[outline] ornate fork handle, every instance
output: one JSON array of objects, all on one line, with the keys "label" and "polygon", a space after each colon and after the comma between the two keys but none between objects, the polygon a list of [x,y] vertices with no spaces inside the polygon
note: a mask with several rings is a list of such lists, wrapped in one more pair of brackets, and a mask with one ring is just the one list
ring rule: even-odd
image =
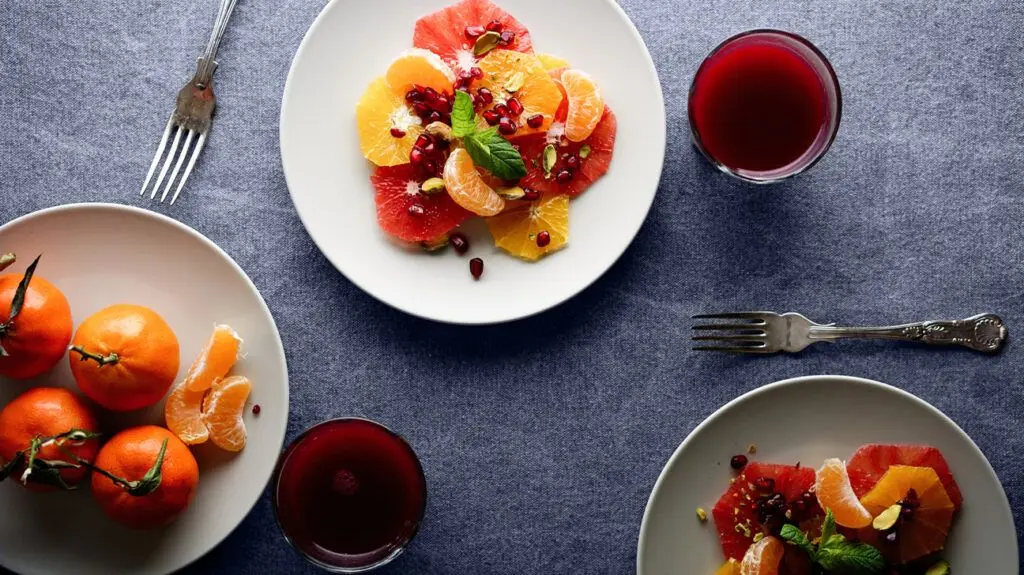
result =
[{"label": "ornate fork handle", "polygon": [[813,340],[833,341],[846,338],[856,338],[879,339],[919,342],[936,345],[958,345],[984,352],[994,352],[1000,350],[1007,338],[1008,331],[1001,318],[993,314],[982,314],[962,320],[942,321],[929,321],[895,326],[869,327],[811,326],[808,337]]}]

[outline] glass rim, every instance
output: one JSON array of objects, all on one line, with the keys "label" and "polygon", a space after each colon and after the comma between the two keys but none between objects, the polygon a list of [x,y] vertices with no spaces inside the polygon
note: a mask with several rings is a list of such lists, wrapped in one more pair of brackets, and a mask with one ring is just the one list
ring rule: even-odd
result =
[{"label": "glass rim", "polygon": [[[720,171],[745,182],[761,185],[771,184],[785,181],[805,172],[818,163],[827,153],[836,139],[841,122],[843,105],[842,93],[838,77],[830,61],[816,45],[806,38],[796,33],[772,28],[756,28],[735,34],[726,39],[713,48],[704,58],[693,76],[688,93],[687,108],[690,133],[694,145],[709,162]],[[764,178],[752,177],[739,172],[722,163],[709,153],[701,141],[694,117],[692,103],[697,81],[711,59],[723,49],[740,39],[757,34],[774,35],[793,40],[808,48],[824,67],[835,91],[835,106],[834,121],[827,140],[820,150],[808,161],[797,169],[781,175]]]},{"label": "glass rim", "polygon": [[[290,547],[308,562],[328,572],[344,574],[369,572],[389,564],[401,555],[408,547],[417,535],[425,517],[428,495],[426,479],[421,461],[409,442],[400,434],[383,424],[367,418],[354,416],[332,418],[312,425],[304,430],[283,449],[275,466],[271,488],[271,504],[275,519],[281,534]],[[395,438],[408,452],[416,466],[419,482],[423,495],[423,500],[416,516],[416,521],[406,539],[390,553],[369,565],[356,567],[341,567],[327,563],[312,556],[297,545],[288,534],[282,522],[278,508],[278,497],[280,478],[286,462],[291,453],[314,432],[330,425],[344,423],[366,423],[383,431]]]}]

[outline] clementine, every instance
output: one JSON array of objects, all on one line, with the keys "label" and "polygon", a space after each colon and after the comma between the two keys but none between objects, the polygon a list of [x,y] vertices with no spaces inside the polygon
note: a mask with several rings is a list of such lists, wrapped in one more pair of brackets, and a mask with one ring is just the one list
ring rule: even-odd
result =
[{"label": "clementine", "polygon": [[121,304],[106,308],[87,318],[79,327],[72,342],[70,360],[72,375],[84,394],[105,408],[117,411],[126,411],[144,408],[154,404],[162,398],[174,381],[179,367],[179,344],[174,332],[161,316],[149,308],[133,305]]},{"label": "clementine", "polygon": [[[61,291],[42,277],[33,277],[39,261],[38,256],[23,274],[7,274],[0,276],[0,375],[20,380],[32,378],[48,371],[57,364],[66,352],[72,331],[72,318],[68,301]],[[5,257],[8,266],[12,258]]]},{"label": "clementine", "polygon": [[[51,491],[58,488],[70,489],[85,478],[89,470],[75,459],[93,460],[99,448],[97,420],[90,407],[76,395],[66,388],[33,388],[18,396],[0,411],[0,478],[15,476],[18,482],[35,491]],[[72,437],[74,432],[86,432]]]},{"label": "clementine", "polygon": [[199,478],[198,464],[186,445],[165,428],[150,425],[126,429],[113,436],[100,450],[95,462],[91,485],[93,494],[103,511],[116,522],[138,529],[152,528],[173,522],[191,504]]}]

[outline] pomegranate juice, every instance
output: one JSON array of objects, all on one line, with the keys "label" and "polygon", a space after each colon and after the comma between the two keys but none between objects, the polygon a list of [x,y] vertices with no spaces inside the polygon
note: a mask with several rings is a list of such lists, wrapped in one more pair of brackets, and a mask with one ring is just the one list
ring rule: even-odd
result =
[{"label": "pomegranate juice", "polygon": [[345,419],[326,422],[307,431],[286,450],[279,463],[274,496],[275,511],[282,530],[293,545],[315,563],[337,571],[358,570],[383,564],[396,556],[415,535],[423,516],[426,498],[426,486],[421,466],[409,445],[400,437],[381,425],[361,419]]},{"label": "pomegranate juice", "polygon": [[839,85],[829,63],[813,45],[798,36],[778,31],[753,31],[731,38],[709,55],[695,75],[689,100],[689,115],[695,143],[711,161],[728,172],[748,180],[766,182],[790,176],[809,167],[827,150],[838,127],[840,111]]}]

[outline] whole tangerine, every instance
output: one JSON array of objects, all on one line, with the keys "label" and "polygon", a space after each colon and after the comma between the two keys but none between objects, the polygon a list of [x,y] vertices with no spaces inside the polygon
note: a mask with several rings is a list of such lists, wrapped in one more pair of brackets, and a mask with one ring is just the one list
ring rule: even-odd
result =
[{"label": "whole tangerine", "polygon": [[[0,346],[4,351],[0,353],[0,376],[21,380],[33,378],[47,372],[57,364],[65,354],[71,337],[73,325],[70,307],[66,297],[57,287],[43,278],[33,274],[40,258],[36,259],[23,274],[5,274],[0,277]],[[14,305],[18,298],[23,302],[20,308]],[[19,292],[23,294],[22,298],[16,297]]]}]

